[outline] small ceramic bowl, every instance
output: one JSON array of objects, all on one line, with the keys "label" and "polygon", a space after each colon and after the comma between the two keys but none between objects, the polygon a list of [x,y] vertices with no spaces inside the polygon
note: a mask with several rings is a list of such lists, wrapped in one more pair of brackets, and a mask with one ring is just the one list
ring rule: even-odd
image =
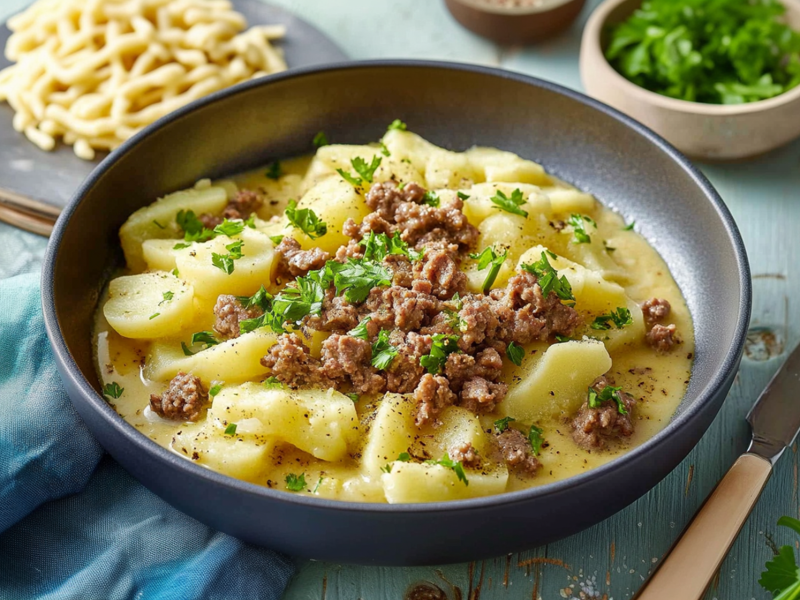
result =
[{"label": "small ceramic bowl", "polygon": [[[738,105],[720,105],[691,102],[670,98],[647,90],[627,80],[608,63],[604,55],[607,25],[621,22],[641,5],[641,0],[606,0],[591,15],[584,30],[580,56],[580,71],[584,88],[587,93],[640,121],[658,133],[690,157],[718,161],[745,159],[765,153],[800,137],[800,86],[771,99]],[[794,29],[800,29],[800,0],[782,0],[787,8],[786,20]]]},{"label": "small ceramic bowl", "polygon": [[576,19],[586,1],[584,0],[445,0],[446,6],[457,21],[466,28],[484,37],[504,45],[528,44],[543,40],[564,30]]}]

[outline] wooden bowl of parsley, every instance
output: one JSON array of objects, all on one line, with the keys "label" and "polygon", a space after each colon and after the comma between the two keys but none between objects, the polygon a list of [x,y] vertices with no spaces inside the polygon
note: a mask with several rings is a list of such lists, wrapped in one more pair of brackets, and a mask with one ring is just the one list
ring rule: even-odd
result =
[{"label": "wooden bowl of parsley", "polygon": [[587,93],[641,121],[691,157],[712,160],[739,160],[760,155],[800,137],[800,0],[606,0],[592,14],[584,30],[580,58],[581,77]]}]

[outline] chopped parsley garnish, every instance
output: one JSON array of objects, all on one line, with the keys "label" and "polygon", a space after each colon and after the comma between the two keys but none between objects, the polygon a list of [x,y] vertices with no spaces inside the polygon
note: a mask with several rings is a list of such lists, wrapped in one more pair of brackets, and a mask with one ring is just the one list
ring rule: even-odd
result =
[{"label": "chopped parsley garnish", "polygon": [[622,388],[620,387],[607,386],[599,393],[592,388],[588,388],[588,406],[591,408],[599,408],[602,403],[614,400],[617,406],[619,414],[626,415],[628,412],[622,399],[620,392]]},{"label": "chopped parsley garnish", "polygon": [[457,193],[457,197],[463,201],[465,201],[469,199],[471,197],[465,193],[458,191]]},{"label": "chopped parsley garnish", "polygon": [[286,489],[290,491],[296,492],[304,490],[306,487],[305,473],[301,473],[299,476],[295,474],[288,474],[285,479]]},{"label": "chopped parsley garnish", "polygon": [[253,213],[245,220],[244,221],[244,225],[252,229],[256,229],[255,218],[256,218],[255,213]]},{"label": "chopped parsley garnish", "polygon": [[229,275],[233,273],[235,268],[234,263],[235,260],[242,258],[242,248],[245,242],[238,240],[224,247],[228,250],[228,254],[224,254],[212,253],[212,265],[220,269]]},{"label": "chopped parsley garnish", "polygon": [[285,237],[282,235],[276,235],[274,236],[269,236],[269,238],[275,246],[279,245]]},{"label": "chopped parsley garnish", "polygon": [[[397,457],[394,462],[410,462],[411,458],[410,454],[407,452],[402,452]],[[380,469],[387,473],[391,473],[392,468],[394,463],[389,463]]]},{"label": "chopped parsley garnish", "polygon": [[272,312],[269,316],[265,313],[263,325],[270,325],[275,332],[283,332],[282,324],[286,322],[296,323],[309,314],[317,314],[321,312],[325,289],[329,286],[329,281],[323,281],[322,271],[310,271],[307,276],[296,278],[294,284],[286,286],[274,299],[272,305]]},{"label": "chopped parsley garnish", "polygon": [[510,422],[517,420],[512,417],[508,416],[494,421],[494,426],[497,431],[501,433],[507,430]]},{"label": "chopped parsley garnish", "polygon": [[177,267],[171,271],[172,276],[179,277],[179,271]]},{"label": "chopped parsley garnish", "polygon": [[213,397],[217,395],[222,389],[223,385],[222,383],[218,383],[214,385],[209,389],[209,396]]},{"label": "chopped parsley garnish", "polygon": [[357,326],[348,332],[348,335],[364,340],[368,340],[369,337],[367,327],[368,322],[371,320],[371,317],[367,317],[360,322]]},{"label": "chopped parsley garnish", "polygon": [[464,319],[460,316],[459,312],[463,307],[463,301],[457,291],[449,301],[456,309],[445,307],[442,312],[446,315],[449,325],[454,331],[461,332],[466,325]]},{"label": "chopped parsley garnish", "polygon": [[557,343],[562,343],[571,341],[573,340],[569,336],[565,336],[557,335],[555,336]]},{"label": "chopped parsley garnish", "polygon": [[161,315],[159,314],[161,313],[155,313],[151,315],[150,314],[149,320],[152,320]]},{"label": "chopped parsley garnish", "polygon": [[[758,582],[764,589],[772,593],[775,600],[797,600],[800,596],[800,569],[796,563],[793,545],[784,545],[777,550],[772,560],[767,562]],[[800,521],[791,517],[783,516],[777,521],[777,525],[789,528],[800,535]]]},{"label": "chopped parsley garnish", "polygon": [[537,281],[545,298],[553,291],[566,305],[573,305],[575,300],[572,290],[571,285],[565,276],[558,277],[558,273],[549,262],[547,255],[543,250],[540,260],[534,263],[521,265],[521,268],[533,274],[537,277]]},{"label": "chopped parsley garnish", "polygon": [[531,425],[528,435],[528,439],[531,445],[533,453],[538,456],[540,453],[542,445],[544,441],[543,435],[543,430],[535,425]]},{"label": "chopped parsley garnish", "polygon": [[211,346],[219,344],[220,342],[212,331],[201,331],[193,334],[191,338],[191,344],[203,344],[207,348]]},{"label": "chopped parsley garnish", "polygon": [[423,196],[422,203],[430,206],[438,208],[440,205],[440,200],[438,196],[434,191],[428,190]]},{"label": "chopped parsley garnish", "polygon": [[163,292],[162,297],[163,298],[161,302],[159,302],[159,306],[164,303],[167,302],[171,301],[174,297],[174,293],[171,291],[165,291],[167,292]]},{"label": "chopped parsley garnish", "polygon": [[281,165],[279,161],[275,161],[269,165],[265,174],[269,179],[275,180],[279,179],[282,173]]},{"label": "chopped parsley garnish", "polygon": [[446,362],[448,355],[459,351],[458,342],[459,336],[455,335],[439,334],[432,335],[432,346],[429,354],[420,357],[420,362],[421,366],[425,367],[429,373],[434,375],[440,373]]},{"label": "chopped parsley garnish", "polygon": [[230,237],[241,234],[245,227],[245,222],[241,220],[230,220],[226,219],[214,228],[213,232],[218,235],[224,235]]},{"label": "chopped parsley garnish", "polygon": [[490,290],[503,264],[507,257],[508,253],[507,249],[500,255],[496,254],[493,247],[489,246],[479,254],[470,253],[469,257],[478,261],[478,270],[489,269],[483,284],[482,289],[485,294]]},{"label": "chopped parsley garnish", "polygon": [[404,122],[399,119],[395,119],[388,127],[387,130],[391,130],[406,131],[408,126]]},{"label": "chopped parsley garnish", "polygon": [[124,388],[120,387],[117,382],[106,383],[102,392],[104,396],[116,399],[119,399],[123,392],[124,392]]},{"label": "chopped parsley garnish", "polygon": [[501,190],[497,190],[496,194],[490,198],[495,207],[510,213],[526,217],[528,216],[528,212],[519,207],[526,202],[520,189],[515,189],[512,193],[510,197],[506,196]]},{"label": "chopped parsley garnish", "polygon": [[286,209],[285,214],[291,227],[299,229],[312,239],[317,239],[323,236],[327,233],[327,226],[325,222],[321,221],[314,211],[308,208],[298,209],[297,204],[295,200],[290,200]]},{"label": "chopped parsley garnish", "polygon": [[615,310],[613,310],[608,314],[603,314],[596,317],[591,325],[591,328],[597,330],[607,330],[611,329],[612,323],[617,329],[621,329],[627,325],[631,325],[633,321],[630,310],[624,307],[619,307]]},{"label": "chopped parsley garnish", "polygon": [[270,310],[273,298],[272,295],[267,292],[263,285],[262,285],[258,291],[252,296],[237,297],[237,299],[245,309],[254,308],[259,308],[263,311],[267,311]]},{"label": "chopped parsley garnish", "polygon": [[390,151],[388,149],[383,142],[379,142],[380,147],[381,149],[381,153],[383,156],[390,157],[391,155]]},{"label": "chopped parsley garnish", "polygon": [[351,401],[355,403],[357,403],[358,402],[360,398],[358,394],[354,393],[349,393],[347,394],[346,394]]},{"label": "chopped parsley garnish", "polygon": [[214,231],[205,227],[192,210],[185,211],[181,209],[176,216],[176,221],[178,225],[184,232],[184,243],[176,244],[173,249],[180,249],[188,247],[192,242],[204,242],[211,239],[215,236]]},{"label": "chopped parsley garnish", "polygon": [[152,223],[156,225],[159,229],[163,229],[162,230],[166,228],[166,226],[161,224],[161,223],[156,220],[153,220]]},{"label": "chopped parsley garnish", "polygon": [[331,277],[338,295],[344,293],[345,299],[351,303],[359,303],[366,299],[372,289],[377,287],[390,285],[393,276],[390,270],[379,263],[364,259],[348,258],[346,263],[339,263],[335,261],[328,261],[325,268],[326,277]]},{"label": "chopped parsley garnish", "polygon": [[361,157],[356,157],[351,160],[351,164],[353,168],[361,177],[365,181],[369,183],[373,182],[374,173],[380,165],[382,161],[381,156],[374,156],[369,164]]},{"label": "chopped parsley garnish", "polygon": [[264,380],[263,385],[270,389],[283,389],[283,384],[275,376],[271,376]]},{"label": "chopped parsley garnish", "polygon": [[185,342],[181,341],[181,347],[183,352],[185,356],[193,356],[194,354],[185,343]]},{"label": "chopped parsley garnish", "polygon": [[398,350],[389,343],[389,336],[390,332],[387,330],[381,330],[376,340],[372,346],[372,356],[371,365],[380,370],[384,370],[389,367],[394,358],[398,354]]},{"label": "chopped parsley garnish", "polygon": [[591,237],[587,232],[585,228],[585,223],[589,223],[596,228],[596,224],[592,218],[585,215],[573,214],[567,219],[567,224],[572,226],[573,229],[574,243],[591,243]]},{"label": "chopped parsley garnish", "polygon": [[360,178],[355,177],[340,168],[335,169],[339,175],[343,178],[349,183],[355,187],[360,187],[363,182]]},{"label": "chopped parsley garnish", "polygon": [[623,228],[624,231],[630,231],[634,229],[635,225],[635,221],[632,221],[632,222],[628,224],[624,227]]},{"label": "chopped parsley garnish", "polygon": [[324,131],[319,131],[314,137],[312,141],[314,147],[318,149],[324,146],[330,145],[328,139]]},{"label": "chopped parsley garnish", "polygon": [[461,462],[452,461],[446,452],[445,455],[439,460],[427,460],[426,463],[439,465],[450,469],[454,471],[458,479],[468,486],[469,484]]},{"label": "chopped parsley garnish", "polygon": [[392,236],[382,233],[377,234],[371,230],[368,236],[359,241],[360,245],[364,246],[364,259],[368,260],[381,261],[388,255],[404,255],[412,261],[419,261],[422,257],[424,252],[409,248],[408,243],[402,240],[399,232],[395,232]]},{"label": "chopped parsley garnish", "polygon": [[521,366],[525,353],[524,348],[518,345],[512,341],[508,345],[506,349],[506,354],[510,361],[517,366]]},{"label": "chopped parsley garnish", "polygon": [[315,486],[312,491],[312,493],[316,494],[320,486],[320,485],[324,479],[324,477],[322,476],[320,476]]},{"label": "chopped parsley garnish", "polygon": [[237,423],[229,423],[224,431],[224,435],[232,436],[236,434],[237,427]]}]

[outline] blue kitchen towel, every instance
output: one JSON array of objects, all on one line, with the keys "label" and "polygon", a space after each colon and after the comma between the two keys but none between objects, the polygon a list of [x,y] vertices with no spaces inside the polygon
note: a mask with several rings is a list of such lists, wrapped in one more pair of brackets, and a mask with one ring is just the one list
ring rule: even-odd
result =
[{"label": "blue kitchen towel", "polygon": [[294,569],[290,561],[277,553],[253,547],[207,527],[176,510],[138,483],[99,447],[74,410],[60,382],[45,333],[41,313],[38,275],[24,275],[0,281],[0,532],[0,599],[104,600],[279,599]]}]

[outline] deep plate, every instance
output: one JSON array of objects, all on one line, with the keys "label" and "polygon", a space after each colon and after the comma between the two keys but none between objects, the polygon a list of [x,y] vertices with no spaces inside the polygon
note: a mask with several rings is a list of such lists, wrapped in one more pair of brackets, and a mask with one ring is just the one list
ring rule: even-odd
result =
[{"label": "deep plate", "polygon": [[[709,183],[686,159],[646,128],[600,103],[556,85],[509,72],[455,64],[406,61],[375,61],[296,71],[221,92],[170,115],[125,143],[90,176],[58,222],[49,247],[43,274],[43,303],[46,325],[66,387],[75,406],[104,447],[138,479],[175,506],[211,526],[250,541],[296,554],[337,561],[380,564],[415,564],[465,561],[528,548],[567,536],[604,519],[645,493],[683,459],[713,420],[732,382],[741,356],[751,305],[749,270],[742,240],[728,211]],[[549,485],[503,495],[455,502],[411,505],[359,504],[296,496],[228,478],[195,465],[161,447],[129,425],[102,399],[93,366],[90,327],[99,292],[120,253],[117,230],[130,213],[165,193],[190,186],[197,178],[220,176],[266,163],[272,159],[311,151],[311,138],[322,128],[335,142],[360,143],[378,139],[392,119],[403,118],[413,130],[434,143],[461,150],[475,144],[499,147],[540,162],[550,172],[590,192],[631,219],[665,259],[685,296],[695,322],[696,362],[687,394],[672,422],[654,438],[620,458],[584,474]]]},{"label": "deep plate", "polygon": [[[47,152],[40,149],[12,127],[13,111],[7,103],[0,101],[0,188],[61,210],[68,203],[81,183],[97,165],[105,154],[100,152],[98,160],[86,161],[77,157],[70,146],[59,144],[53,152]],[[274,44],[284,50],[286,61],[289,68],[313,66],[346,60],[344,53],[328,38],[314,27],[283,9],[265,4],[258,0],[233,0],[234,8],[245,16],[249,25],[268,24],[282,24],[287,26],[286,38]],[[3,23],[0,27],[0,49],[5,48],[6,42],[11,33]],[[0,53],[0,69],[13,64]]]}]

